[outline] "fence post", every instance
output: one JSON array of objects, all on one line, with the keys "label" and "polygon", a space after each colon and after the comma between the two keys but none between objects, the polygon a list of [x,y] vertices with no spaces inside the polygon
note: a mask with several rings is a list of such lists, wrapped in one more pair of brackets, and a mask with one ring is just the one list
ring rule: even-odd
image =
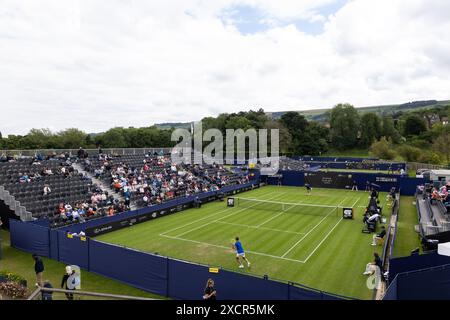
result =
[{"label": "fence post", "polygon": [[169,292],[169,265],[170,261],[169,257],[166,257],[166,297],[170,297]]},{"label": "fence post", "polygon": [[57,246],[57,261],[60,261],[60,252],[59,237],[59,231],[54,231],[56,232]]},{"label": "fence post", "polygon": [[90,265],[90,237],[86,237],[87,245],[87,270],[89,271],[91,270]]},{"label": "fence post", "polygon": [[292,283],[290,282],[287,283],[288,291],[287,296],[287,300],[291,300],[291,287]]}]

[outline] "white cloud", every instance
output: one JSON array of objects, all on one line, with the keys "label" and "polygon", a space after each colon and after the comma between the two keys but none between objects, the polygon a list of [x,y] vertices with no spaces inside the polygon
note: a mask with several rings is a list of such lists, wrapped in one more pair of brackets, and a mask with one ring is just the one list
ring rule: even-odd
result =
[{"label": "white cloud", "polygon": [[[410,101],[417,99],[448,99],[450,84],[450,22],[446,15],[450,10],[450,2],[446,0],[352,0],[326,20],[319,10],[324,5],[333,4],[334,0],[294,1],[243,0],[225,1],[178,0],[166,1],[32,1],[2,1],[0,9],[0,130],[3,134],[26,133],[32,128],[50,127],[58,130],[69,127],[77,127],[89,132],[99,132],[114,126],[145,126],[156,122],[197,120],[204,116],[260,107],[270,110],[295,110],[306,107],[330,107],[339,102],[349,102],[359,106]],[[299,18],[325,22],[324,33],[314,36],[299,31],[292,25],[281,27],[274,24],[268,31],[243,36],[234,25],[224,25],[219,18],[220,12],[233,5],[252,5],[268,13],[267,19],[289,19]]]}]

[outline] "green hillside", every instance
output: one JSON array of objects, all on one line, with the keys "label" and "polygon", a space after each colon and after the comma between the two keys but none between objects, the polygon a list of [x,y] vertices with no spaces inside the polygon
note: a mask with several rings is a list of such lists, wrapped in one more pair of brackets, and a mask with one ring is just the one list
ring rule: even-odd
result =
[{"label": "green hillside", "polygon": [[[371,112],[375,113],[380,116],[393,115],[397,113],[402,112],[416,111],[430,109],[448,105],[450,105],[450,100],[439,101],[433,100],[427,101],[419,101],[401,104],[391,105],[374,106],[364,107],[358,107],[357,110],[361,113],[366,113]],[[322,122],[326,122],[328,118],[328,112],[331,111],[331,107],[330,109],[322,109],[299,111],[298,112],[303,115],[309,120],[312,120]],[[279,119],[286,111],[281,111],[277,112],[272,112],[271,114],[273,119]]]}]

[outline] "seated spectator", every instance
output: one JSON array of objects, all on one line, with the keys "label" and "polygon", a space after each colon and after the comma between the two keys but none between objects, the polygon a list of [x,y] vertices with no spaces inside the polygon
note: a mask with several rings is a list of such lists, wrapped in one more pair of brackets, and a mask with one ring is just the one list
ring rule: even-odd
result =
[{"label": "seated spectator", "polygon": [[442,201],[442,199],[438,191],[436,190],[438,189],[433,188],[433,190],[431,196],[431,204],[436,203],[438,201]]},{"label": "seated spectator", "polygon": [[30,177],[26,174],[19,173],[20,179],[19,177],[19,182],[22,183],[26,183],[31,182],[31,181]]},{"label": "seated spectator", "polygon": [[45,185],[43,191],[43,195],[45,196],[49,195],[52,191],[49,185]]},{"label": "seated spectator", "polygon": [[375,268],[379,268],[380,271],[383,272],[383,264],[381,258],[380,258],[378,253],[374,252],[374,261],[368,263],[366,266],[365,273],[364,271],[363,275],[371,275],[375,273]]},{"label": "seated spectator", "polygon": [[440,196],[442,201],[447,197],[448,193],[448,191],[447,186],[442,186],[439,190],[439,196]]},{"label": "seated spectator", "polygon": [[41,175],[44,176],[52,175],[53,174],[52,170],[46,167],[45,166],[41,172]]},{"label": "seated spectator", "polygon": [[72,211],[72,220],[75,221],[79,221],[80,219],[80,215],[78,210],[76,209]]},{"label": "seated spectator", "polygon": [[65,215],[67,220],[72,221],[73,219],[73,213],[72,208],[69,204],[70,209],[68,210],[66,210]]},{"label": "seated spectator", "polygon": [[386,234],[386,231],[384,226],[381,227],[381,232],[377,234],[373,235],[373,240],[371,245],[374,246],[378,245],[379,244],[383,241]]}]

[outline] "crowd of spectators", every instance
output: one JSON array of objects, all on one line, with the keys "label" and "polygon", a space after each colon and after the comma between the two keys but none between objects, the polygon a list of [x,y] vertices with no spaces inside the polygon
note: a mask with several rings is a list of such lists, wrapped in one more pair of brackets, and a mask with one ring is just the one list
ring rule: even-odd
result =
[{"label": "crowd of spectators", "polygon": [[74,222],[83,222],[87,219],[97,216],[111,216],[117,213],[125,212],[130,210],[129,204],[127,204],[123,201],[116,199],[106,191],[104,191],[98,186],[94,185],[90,193],[91,194],[90,198],[72,204],[68,202],[61,202],[53,216],[57,223]]},{"label": "crowd of spectators", "polygon": [[[67,165],[63,163],[60,163],[59,167],[55,170],[46,166],[42,167],[42,169],[38,171],[33,170],[29,171],[31,172],[19,173],[18,183],[30,183],[36,181],[42,180],[42,177],[57,175],[63,176],[67,178],[71,177],[78,173],[75,172],[73,167]],[[37,163],[36,161],[32,163]]]},{"label": "crowd of spectators", "polygon": [[139,203],[145,206],[150,205],[158,204],[171,199],[179,197],[185,197],[204,192],[214,191],[218,191],[221,187],[235,183],[239,184],[248,182],[248,176],[243,176],[238,179],[232,179],[228,171],[223,166],[215,164],[211,165],[204,165],[172,164],[170,155],[155,155],[147,154],[142,161],[142,165],[136,166],[132,166],[109,155],[99,153],[98,159],[102,164],[98,167],[91,167],[91,162],[88,158],[84,162],[88,170],[94,173],[96,178],[104,178],[109,179],[112,189],[116,192],[120,193],[124,196],[127,206],[132,199],[137,199]]},{"label": "crowd of spectators", "polygon": [[[450,194],[449,196],[450,188],[450,182],[447,183],[447,184],[439,188],[429,186],[426,194],[430,195],[431,204],[435,204],[438,202],[442,202],[445,207],[447,208],[447,212],[450,212]],[[423,191],[424,187],[422,186],[421,185],[418,189],[422,188]]]}]

